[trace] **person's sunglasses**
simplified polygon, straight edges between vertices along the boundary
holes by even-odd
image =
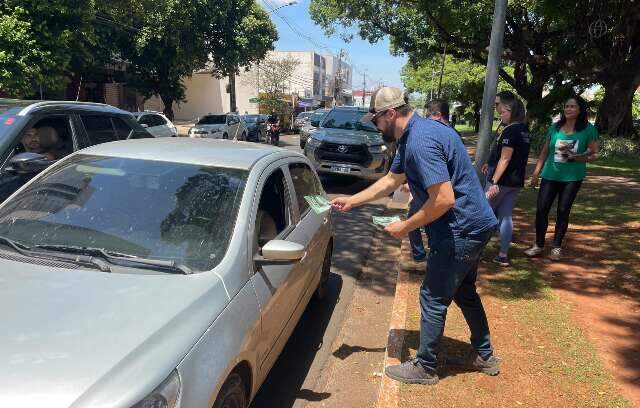
[[[377,113],[372,117],[371,122],[375,125],[373,126],[377,126],[377,121],[378,119],[386,114],[388,110],[385,110]]]

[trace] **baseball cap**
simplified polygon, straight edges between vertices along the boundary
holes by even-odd
[[[390,109],[396,108],[408,104],[408,98],[401,89],[393,87],[383,87],[372,93],[369,111],[360,121],[364,122],[372,120],[375,115]]]

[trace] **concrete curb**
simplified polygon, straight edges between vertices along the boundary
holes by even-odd
[[[401,257],[397,264],[397,280],[392,312],[389,327],[389,332],[386,349],[381,382],[379,388],[377,406],[379,408],[397,408],[399,400],[400,383],[388,377],[384,374],[384,369],[391,365],[396,365],[401,363],[401,358],[405,337],[405,329],[407,310],[407,303],[409,274],[401,261],[403,253],[406,253],[408,249],[408,240],[404,239],[401,245]]]

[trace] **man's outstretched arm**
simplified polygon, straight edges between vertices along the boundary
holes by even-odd
[[[337,210],[341,212],[345,212],[351,209],[389,195],[405,182],[406,179],[403,173],[399,174],[388,172],[386,175],[364,190],[352,196],[346,197],[339,197],[331,201],[331,205]]]

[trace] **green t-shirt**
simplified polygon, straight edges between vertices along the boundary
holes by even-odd
[[[596,128],[589,123],[586,128],[567,136],[561,130],[557,130],[555,126],[550,127],[546,137],[549,149],[549,154],[544,165],[541,175],[542,178],[550,180],[567,182],[583,180],[586,175],[586,162],[580,161],[568,161],[566,153],[569,150],[576,154],[584,154],[590,143],[598,139],[598,134]]]

